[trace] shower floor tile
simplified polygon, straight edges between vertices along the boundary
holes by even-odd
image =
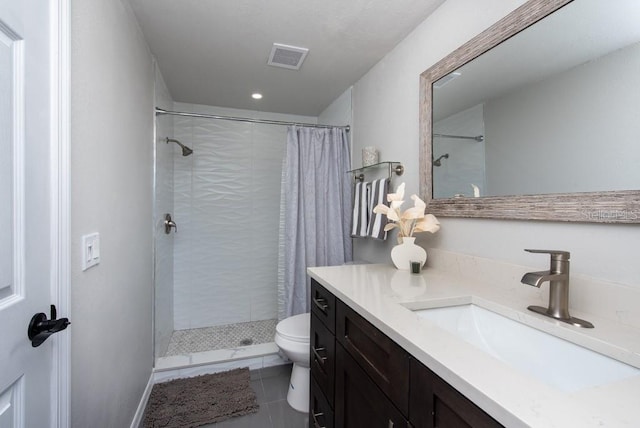
[[[166,356],[182,355],[220,349],[236,348],[240,347],[272,342],[274,341],[275,331],[277,320],[275,319],[256,321],[195,329],[179,330],[173,332],[167,351]]]

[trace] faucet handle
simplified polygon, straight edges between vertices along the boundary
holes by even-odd
[[[551,254],[551,260],[560,261],[569,261],[570,257],[570,252],[561,250],[550,250],[530,249],[526,249],[524,250],[531,253],[544,254]]]

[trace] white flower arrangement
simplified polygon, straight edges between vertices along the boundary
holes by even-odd
[[[404,202],[404,193],[405,183],[403,182],[397,188],[395,193],[389,193],[386,200],[390,203],[390,207],[379,203],[374,209],[374,213],[386,215],[390,222],[385,226],[384,230],[389,231],[395,228],[399,228],[398,238],[398,242],[402,243],[402,237],[412,237],[414,233],[425,232],[436,233],[440,228],[440,223],[434,215],[430,214],[425,214],[426,204],[415,194],[410,197],[414,202],[414,207],[409,208],[403,212],[399,209]]]

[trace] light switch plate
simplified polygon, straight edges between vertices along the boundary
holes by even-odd
[[[82,270],[84,271],[100,263],[100,240],[99,233],[91,233],[93,234],[83,235],[82,240]]]

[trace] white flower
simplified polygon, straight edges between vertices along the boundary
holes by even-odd
[[[439,222],[435,216],[431,214],[426,214],[423,219],[419,222],[417,222],[414,228],[414,232],[428,232],[433,233],[437,232],[440,228]]]
[[[396,190],[396,193],[391,193],[387,194],[387,200],[388,202],[397,201],[403,201],[404,195],[405,184],[404,182],[400,184]]]
[[[386,215],[389,222],[383,230],[388,231],[394,228],[399,228],[398,241],[401,242],[403,237],[412,237],[413,233],[426,232],[435,233],[440,229],[440,225],[436,217],[431,214],[425,215],[426,204],[415,194],[410,197],[414,202],[414,207],[408,209],[403,212],[399,210],[404,201],[405,182],[398,186],[395,193],[388,193],[387,200],[391,205],[378,204],[374,209],[374,213]]]

